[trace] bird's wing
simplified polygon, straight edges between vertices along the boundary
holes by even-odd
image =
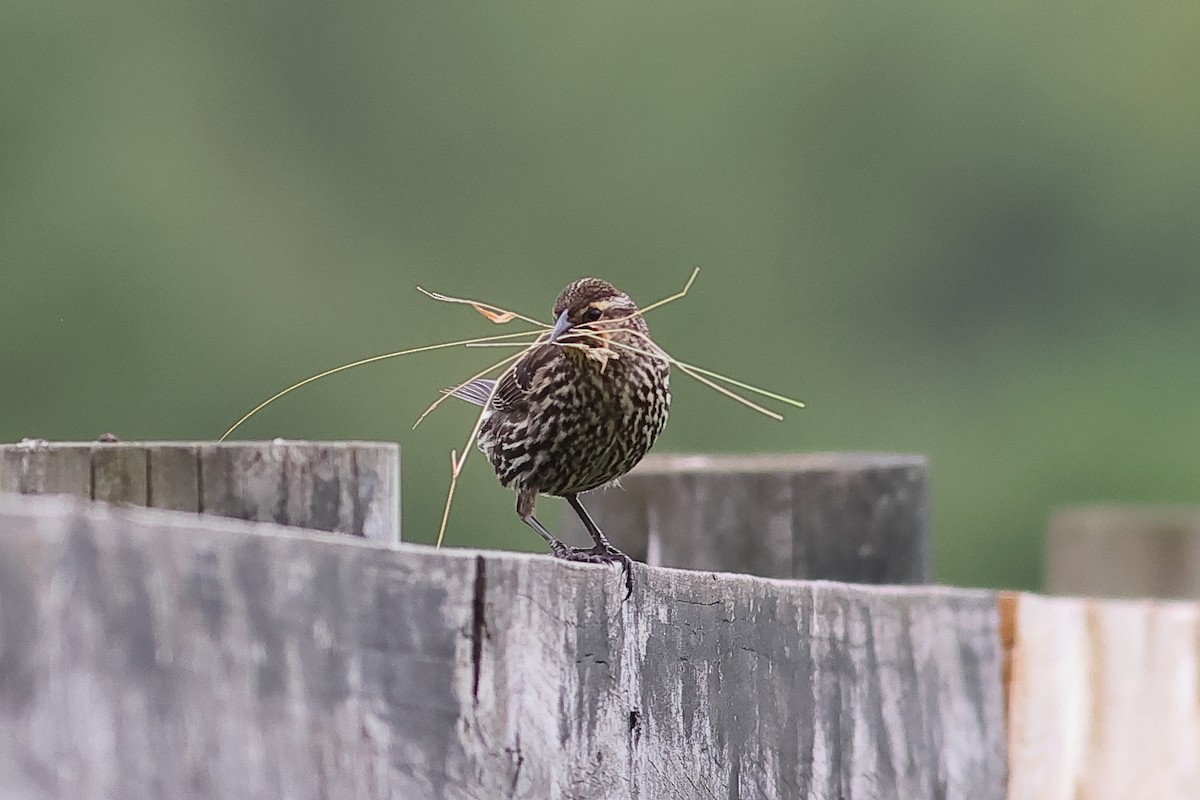
[[[539,368],[549,360],[557,355],[559,348],[551,345],[547,345],[531,349],[511,368],[501,375],[498,381],[491,379],[477,378],[457,388],[443,391],[473,404],[482,406],[486,404],[490,395],[492,408],[501,411],[518,406],[524,402],[531,390],[534,377]]]
[[[484,406],[492,392],[492,388],[497,381],[490,379],[477,378],[457,387],[442,390],[444,394],[449,394],[457,398],[479,406]]]
[[[554,358],[563,358],[564,350],[556,345],[544,344],[531,349],[520,358],[500,379],[500,385],[497,390],[497,397],[503,396],[505,401],[514,405],[522,403],[533,390],[535,377],[541,368]]]

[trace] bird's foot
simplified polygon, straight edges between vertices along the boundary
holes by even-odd
[[[560,547],[554,548],[553,552],[555,556],[564,560],[587,563],[616,564],[621,565],[626,591],[625,600],[629,597],[632,591],[632,584],[631,559],[624,553],[610,545],[604,546],[600,545],[590,548],[571,547],[560,543]]]

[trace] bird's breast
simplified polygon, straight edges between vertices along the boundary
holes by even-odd
[[[553,494],[580,492],[611,482],[639,462],[664,428],[670,400],[668,368],[665,362],[618,351],[616,357],[601,361],[584,353],[564,350],[562,357],[547,360],[534,375],[525,401],[511,408],[498,409],[480,431],[479,444],[495,468],[502,484]]]

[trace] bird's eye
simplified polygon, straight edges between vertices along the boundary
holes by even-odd
[[[584,312],[583,321],[586,323],[594,322],[600,319],[602,314],[601,310],[595,307],[590,307]]]

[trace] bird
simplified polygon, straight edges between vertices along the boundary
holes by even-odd
[[[580,494],[612,484],[636,465],[652,447],[666,425],[670,403],[669,363],[664,352],[650,339],[648,326],[632,298],[603,279],[586,277],[566,285],[553,304],[553,327],[496,379],[476,378],[446,392],[485,409],[475,444],[492,465],[502,486],[516,490],[516,515],[544,539],[554,556],[569,561],[621,564],[628,597],[633,588],[629,557],[611,544],[579,500]],[[559,540],[535,518],[534,509],[538,495],[564,497],[593,538],[593,548],[572,547]]]

